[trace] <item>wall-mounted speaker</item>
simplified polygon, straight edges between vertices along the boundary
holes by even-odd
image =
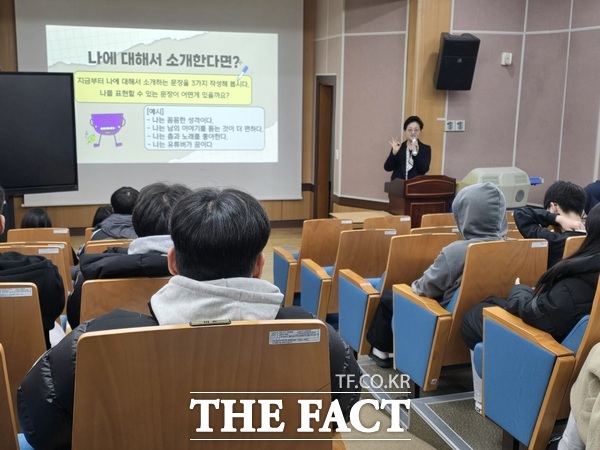
[[[434,84],[437,90],[470,90],[472,85],[473,77],[480,43],[480,39],[471,34],[466,33],[459,35],[452,35],[448,33],[441,33],[440,46],[437,65],[434,77]]]

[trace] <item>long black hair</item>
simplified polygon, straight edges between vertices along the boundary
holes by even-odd
[[[39,208],[31,208],[23,217],[21,223],[21,228],[51,228],[53,225],[50,217],[46,210]]]
[[[541,276],[536,285],[535,294],[549,289],[559,279],[573,273],[573,267],[577,265],[583,260],[600,254],[600,203],[592,208],[587,218],[586,225],[587,236],[579,249],[567,258],[561,261],[548,270]]]

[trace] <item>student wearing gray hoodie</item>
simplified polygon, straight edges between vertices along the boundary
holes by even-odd
[[[26,439],[35,449],[63,449],[71,446],[77,341],[82,334],[92,331],[187,323],[194,320],[230,319],[237,320],[305,319],[314,317],[297,307],[281,308],[283,296],[275,285],[260,279],[265,260],[262,252],[270,236],[270,221],[261,203],[249,194],[233,189],[205,188],[184,197],[175,206],[169,223],[174,247],[169,249],[167,257],[169,269],[173,275],[169,283],[151,298],[149,315],[119,310],[81,324],[36,362],[19,387],[17,398],[19,419]],[[350,349],[335,330],[328,325],[328,331],[332,401],[338,401],[345,418],[349,419],[351,407],[360,399],[361,385],[350,381],[360,379],[361,371]]]
[[[283,300],[283,295],[275,285],[260,279],[265,261],[262,251],[267,243],[270,233],[269,219],[258,201],[244,192],[233,190],[204,189],[181,200],[171,217],[171,235],[174,246],[169,251],[167,257],[170,271],[175,277],[151,298],[151,307],[154,315],[161,325],[185,323],[196,318],[243,320],[266,320],[275,319]],[[234,216],[242,216],[244,220],[233,220]]]
[[[505,198],[501,190],[493,184],[487,182],[466,187],[457,194],[452,207],[455,220],[458,228],[464,240],[455,241],[444,248],[434,262],[425,272],[422,277],[412,283],[412,288],[415,293],[435,299],[443,306],[447,305],[455,291],[460,287],[468,245],[475,242],[490,241],[503,239],[508,230]]]
[[[464,240],[456,241],[443,248],[434,262],[424,273],[422,277],[412,283],[412,288],[415,293],[435,299],[444,307],[449,303],[451,297],[460,287],[468,245],[474,242],[491,241],[503,239],[508,230],[505,198],[501,190],[488,182],[465,187],[459,192],[453,202],[452,209],[457,226]],[[381,367],[391,367],[393,362],[389,355],[393,350],[393,336],[391,328],[392,308],[392,292],[384,292],[379,306],[367,335],[367,339],[372,346],[370,357]]]

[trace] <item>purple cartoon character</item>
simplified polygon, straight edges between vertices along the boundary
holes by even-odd
[[[122,143],[117,142],[115,134],[116,135],[126,123],[122,113],[117,113],[115,114],[93,114],[90,123],[99,134],[100,135],[98,143],[94,143],[94,147],[100,147],[101,139],[103,135],[113,135],[116,147],[122,146]]]

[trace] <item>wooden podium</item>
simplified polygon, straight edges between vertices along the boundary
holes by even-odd
[[[425,214],[450,212],[451,204],[455,195],[456,183],[456,179],[440,175],[424,175],[407,180],[397,179],[385,183],[384,190],[388,193],[389,199],[389,212],[394,215],[410,215],[412,228],[419,227],[421,222],[421,216]]]

